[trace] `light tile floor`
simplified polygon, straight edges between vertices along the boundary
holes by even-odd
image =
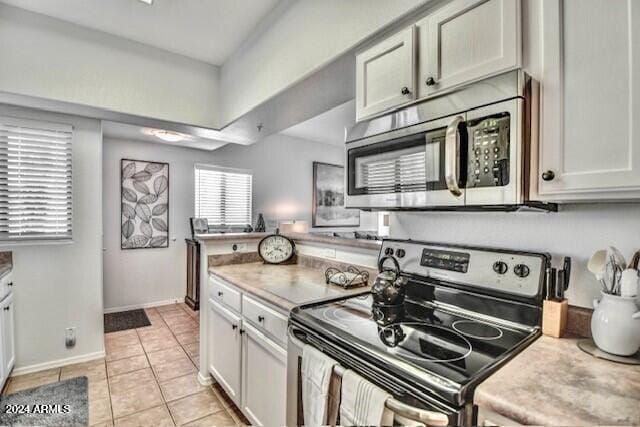
[[[87,376],[89,380],[89,403],[90,425],[111,426],[172,426],[176,425],[199,426],[241,426],[249,423],[216,383],[212,386],[201,386],[197,379],[197,368],[199,361],[199,315],[183,303],[145,309],[152,326],[104,334],[106,358],[10,378],[4,393],[9,394],[22,390],[78,376]]]

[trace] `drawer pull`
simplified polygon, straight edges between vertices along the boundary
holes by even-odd
[[[238,325],[234,324],[232,326],[233,331],[234,329],[235,331],[238,327]]]
[[[262,315],[258,316],[258,320],[259,322],[263,322],[265,320],[264,316],[260,316]]]
[[[6,306],[8,307],[4,307],[5,312],[6,311],[9,311],[10,310],[10,306]]]
[[[240,331],[239,331],[241,335],[245,333],[245,330],[244,329],[240,329]]]
[[[218,294],[219,297],[222,297],[223,296],[223,292],[221,291],[219,291]]]
[[[9,281],[8,286],[12,287],[14,285],[12,284],[14,283],[10,282]]]

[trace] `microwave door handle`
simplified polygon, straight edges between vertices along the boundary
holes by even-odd
[[[446,129],[445,144],[445,181],[448,189],[454,196],[458,197],[462,195],[458,180],[459,174],[459,161],[460,139],[459,125],[464,121],[463,117],[457,115],[451,122]]]

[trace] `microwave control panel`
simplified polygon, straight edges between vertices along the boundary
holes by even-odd
[[[494,187],[509,185],[509,151],[510,117],[509,113],[502,113],[468,122],[468,169],[467,188]]]

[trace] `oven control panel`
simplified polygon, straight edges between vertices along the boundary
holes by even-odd
[[[542,254],[518,251],[475,248],[476,247],[451,246],[421,243],[413,241],[384,240],[381,255],[391,255],[397,260],[402,271],[421,276],[461,284],[466,286],[498,291],[526,297],[534,297],[542,292],[547,258]]]
[[[468,271],[470,256],[468,253],[425,248],[422,253],[420,266],[436,268],[464,273]]]

